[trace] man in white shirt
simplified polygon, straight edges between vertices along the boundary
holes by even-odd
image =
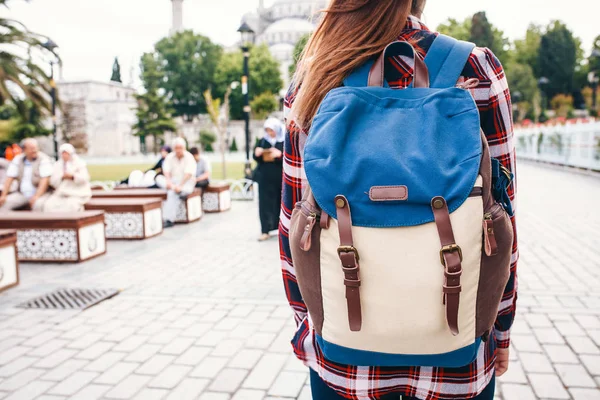
[[[165,158],[162,169],[165,179],[157,181],[158,186],[168,190],[168,196],[163,208],[163,218],[165,221],[164,226],[168,228],[173,226],[176,218],[177,209],[181,200],[184,199],[194,191],[195,183],[196,163],[193,155],[186,150],[186,141],[182,138],[176,138],[173,142],[173,151]]]
[[[7,170],[6,177],[0,197],[0,212],[4,212],[23,208],[28,206],[35,211],[41,211],[45,202],[49,196],[48,191],[50,177],[52,173],[52,160],[46,155],[39,151],[38,143],[35,139],[29,138],[23,142],[23,153],[13,159]],[[17,183],[16,190],[10,192],[13,187],[13,182]]]

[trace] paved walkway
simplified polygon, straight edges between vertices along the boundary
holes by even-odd
[[[0,399],[20,400],[35,399],[156,399],[249,400],[271,398],[310,399],[306,369],[292,357],[289,343],[294,327],[280,280],[277,241],[259,244],[255,239],[259,230],[254,203],[235,203],[231,213],[205,216],[200,223],[173,228],[160,237],[142,242],[110,242],[107,256],[79,265],[21,265],[21,285],[0,295]],[[548,399],[600,399],[600,223],[600,179],[524,163],[520,165],[519,221],[521,250],[519,315],[513,331],[512,364],[509,373],[498,384],[499,397],[508,400]],[[63,286],[86,288],[123,288],[123,293],[84,312],[20,310],[13,307],[20,302]]]

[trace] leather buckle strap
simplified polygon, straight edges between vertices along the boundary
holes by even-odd
[[[457,244],[453,243],[453,244],[443,246],[441,250],[440,251],[440,260],[442,265],[446,267],[446,262],[444,258],[444,253],[449,253],[458,252],[461,263],[463,260],[463,256],[462,249]]]
[[[357,249],[353,246],[346,246],[342,245],[338,247],[337,251],[339,256],[341,257],[343,253],[354,253],[354,256],[357,262],[360,261],[360,257]]]
[[[352,233],[352,222],[349,203],[344,196],[338,195],[335,200],[337,215],[340,240],[340,245],[337,250],[342,265],[342,269],[344,273],[344,284],[346,288],[346,295],[349,325],[350,330],[354,332],[361,330],[362,322],[362,317],[359,286],[360,288],[361,283],[359,273],[360,270],[358,250],[354,247]]]
[[[459,335],[458,320],[458,316],[460,300],[461,284],[460,278],[463,273],[461,263],[463,259],[462,249],[456,243],[453,233],[449,212],[446,201],[443,197],[434,197],[431,202],[433,213],[441,244],[440,257],[441,264],[444,266],[444,273],[445,281],[442,289],[443,297],[442,301],[446,309],[446,318],[449,329],[454,336]]]

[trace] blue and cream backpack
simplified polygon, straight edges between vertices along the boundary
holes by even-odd
[[[326,359],[343,364],[373,366],[426,366],[455,367],[467,365],[475,358],[481,341],[488,340],[508,278],[513,238],[505,191],[513,176],[490,157],[486,139],[480,129],[479,112],[469,90],[455,86],[474,46],[439,34],[424,60],[420,60],[408,42],[395,42],[388,46],[377,61],[368,63],[349,76],[343,86],[328,92],[315,117],[304,148],[304,167],[308,183],[302,200],[293,210],[290,240],[297,279],[321,348]],[[416,61],[413,84],[405,90],[390,90],[384,79],[384,59],[403,50],[411,52]]]

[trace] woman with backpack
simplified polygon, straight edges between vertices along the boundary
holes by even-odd
[[[298,327],[291,344],[297,357],[309,367],[313,399],[474,399],[493,400],[496,377],[506,373],[509,361],[510,330],[515,316],[517,245],[514,212],[515,190],[515,158],[510,93],[502,66],[491,51],[432,32],[419,20],[427,0],[332,0],[303,53],[285,104],[287,131],[283,155],[284,169],[280,245],[285,290]]]

